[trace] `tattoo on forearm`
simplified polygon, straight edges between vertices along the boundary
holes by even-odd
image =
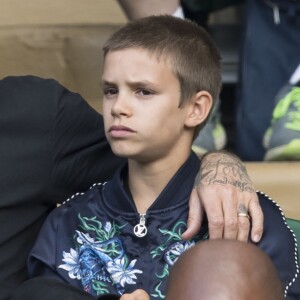
[[[251,192],[255,192],[253,184],[249,176],[245,167],[238,157],[234,155],[230,154],[218,153],[213,153],[208,155],[203,158],[200,171],[195,181],[195,186],[203,185],[220,184],[225,185],[230,184],[236,187],[242,191]]]

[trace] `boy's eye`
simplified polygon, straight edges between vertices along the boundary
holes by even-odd
[[[143,96],[149,96],[155,94],[154,92],[146,89],[139,89],[138,91],[137,89],[137,94]]]
[[[104,95],[107,96],[112,96],[118,93],[118,92],[117,88],[111,87],[109,88],[105,88],[103,92]]]

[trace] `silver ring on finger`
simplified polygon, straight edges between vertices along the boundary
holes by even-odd
[[[244,213],[238,213],[238,217],[245,217],[249,219],[250,219],[250,216],[248,214]]]

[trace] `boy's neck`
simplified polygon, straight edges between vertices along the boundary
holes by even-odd
[[[190,153],[189,151],[186,155],[182,155],[176,159],[166,158],[149,163],[140,163],[136,161],[128,159],[128,185],[137,209],[138,213],[145,213],[147,210],[157,198],[178,170],[184,163],[187,159]]]

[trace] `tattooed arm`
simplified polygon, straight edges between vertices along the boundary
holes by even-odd
[[[263,228],[263,216],[253,184],[247,173],[245,166],[238,157],[223,151],[221,152],[211,152],[202,157],[201,167],[195,182],[195,186],[190,199],[190,211],[187,231],[181,236],[185,239],[191,238],[198,230],[201,225],[204,209],[206,213],[209,225],[210,239],[220,238],[231,239],[237,239],[245,242],[248,238],[250,227],[249,219],[245,217],[238,217],[238,212],[248,212],[251,218],[252,227],[251,232],[251,238],[254,242],[258,242],[262,236]]]

